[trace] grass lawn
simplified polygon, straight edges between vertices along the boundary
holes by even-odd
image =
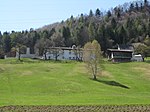
[[[89,73],[84,64],[79,62],[67,62],[69,63],[61,62],[63,63],[57,62],[47,62],[27,59],[22,62],[16,62],[16,60],[12,60],[6,59],[8,60],[0,60],[0,106],[13,105],[103,105],[108,104],[113,105],[118,104],[116,105],[133,104],[150,104],[150,62],[142,62],[122,63],[118,64],[106,63],[104,64],[103,69],[102,76],[98,76],[98,81],[94,81],[90,79]]]

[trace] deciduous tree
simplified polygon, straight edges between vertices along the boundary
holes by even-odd
[[[52,40],[41,38],[43,39],[38,40],[38,41],[35,46],[35,50],[37,51],[40,56],[42,56],[44,53],[44,57],[46,61],[47,57],[46,54],[50,46],[51,47],[52,47],[54,43],[51,41]]]
[[[20,44],[18,43],[15,48],[14,46],[12,49],[12,51],[15,51],[18,55],[18,59],[20,62],[21,58],[21,53],[24,53],[24,49],[26,49],[26,46],[22,44]]]
[[[92,43],[90,42],[86,43],[84,47],[83,56],[83,60],[87,65],[88,71],[89,69],[92,74],[93,76],[94,81],[95,79],[96,81],[98,72],[100,69],[100,64],[102,63],[100,63],[102,59],[102,54],[100,44],[95,40],[94,39]]]

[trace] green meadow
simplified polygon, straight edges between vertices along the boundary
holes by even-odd
[[[115,64],[108,62],[104,62],[101,74],[98,75],[98,79],[99,80],[95,81],[91,79],[92,76],[83,62],[66,61],[66,62],[42,61],[37,60],[25,59],[21,62],[17,61],[14,59],[9,59],[5,60],[0,60],[0,106],[15,105],[103,105],[108,104],[108,105],[145,104],[150,104],[150,62],[144,62],[117,63]]]

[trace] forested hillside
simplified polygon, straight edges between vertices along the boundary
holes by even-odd
[[[12,31],[11,33],[9,32],[4,32],[2,35],[0,32],[0,53],[9,53],[14,46],[15,48],[17,44],[21,44],[31,48],[32,53],[33,51],[34,53],[37,48],[40,52],[40,55],[42,55],[45,48],[52,46],[71,46],[74,44],[81,47],[87,42],[95,39],[100,43],[101,47],[105,54],[107,48],[115,48],[118,44],[122,44],[126,45],[134,43],[139,43],[140,46],[136,48],[138,53],[142,53],[145,55],[149,55],[150,49],[150,5],[149,1],[146,0],[142,1],[137,1],[130,3],[126,3],[122,5],[116,7],[104,12],[100,11],[98,7],[95,11],[90,10],[88,14],[81,14],[80,16],[76,17],[71,16],[70,18],[65,21],[63,21],[60,23],[51,24],[35,30],[34,29],[30,29],[30,31],[24,31],[18,32]]]

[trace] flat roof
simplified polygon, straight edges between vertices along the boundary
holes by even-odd
[[[107,49],[108,51],[117,52],[133,52],[133,50],[123,49],[117,50],[119,49]]]

